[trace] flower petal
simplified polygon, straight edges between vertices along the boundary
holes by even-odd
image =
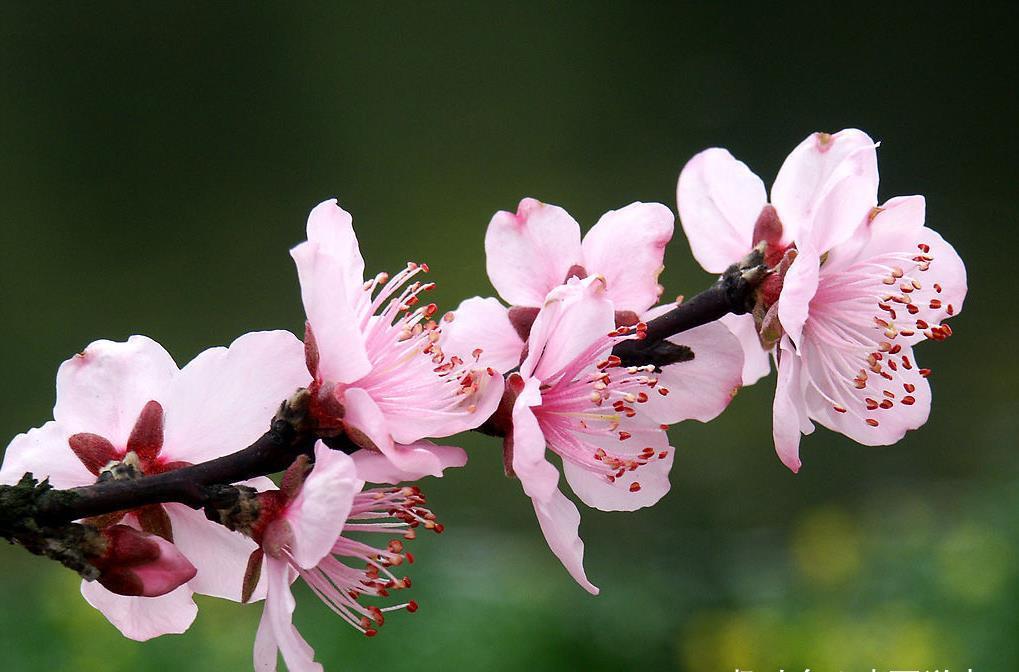
[[[26,472],[31,472],[38,481],[49,478],[51,486],[62,489],[95,483],[96,478],[82,463],[70,448],[68,442],[68,435],[62,426],[54,421],[50,421],[39,428],[34,428],[15,437],[7,447],[0,470],[0,483],[11,485],[17,483]]]
[[[801,433],[808,434],[814,430],[808,418],[801,376],[801,360],[790,345],[788,339],[783,338],[778,361],[778,373],[773,410],[773,435],[776,451],[781,461],[796,474],[800,470],[799,445]]]
[[[784,225],[784,240],[795,240],[800,248],[805,245],[824,253],[851,236],[857,228],[865,224],[868,215],[877,202],[878,178],[876,144],[867,134],[855,129],[847,129],[834,134],[814,133],[797,146],[783,164],[772,187],[771,199]]]
[[[297,246],[290,252],[297,266],[304,307],[318,346],[319,360],[319,373],[324,380],[331,382],[353,382],[371,370],[362,332],[359,328],[361,305],[369,300],[363,289],[364,264],[353,229],[350,215],[337,206],[335,199],[320,204],[310,214],[308,222],[308,241]]]
[[[178,369],[172,358],[158,343],[144,336],[132,336],[125,342],[97,341],[91,344],[82,352],[62,364],[57,375],[57,400],[53,418],[66,427],[69,433],[89,432],[102,436],[118,447],[124,447],[137,419],[145,404],[167,389],[177,374]]]
[[[597,595],[600,590],[587,579],[583,566],[584,545],[578,534],[580,517],[577,507],[558,490],[554,489],[552,495],[547,499],[532,499],[536,514],[541,528],[549,547],[579,585],[593,595]]]
[[[797,347],[800,343],[804,325],[808,319],[810,303],[818,289],[820,258],[819,254],[811,248],[799,249],[797,255],[784,278],[778,302],[778,312],[779,320],[785,333]]]
[[[581,263],[581,240],[579,224],[562,208],[542,203],[534,199],[526,198],[520,202],[516,214],[500,210],[494,215],[487,230],[485,242],[487,272],[492,283],[501,297],[511,305],[540,306],[551,289],[563,283],[570,268]]]
[[[869,376],[863,389],[858,389],[839,375],[840,371],[854,371],[866,362],[863,356],[855,360],[846,357],[843,366],[833,367],[832,360],[844,356],[839,352],[818,352],[824,345],[807,338],[803,350],[804,374],[810,378],[806,391],[806,401],[811,416],[824,426],[867,446],[890,445],[902,439],[906,432],[921,427],[928,420],[932,398],[928,380],[920,374],[911,348],[905,347],[895,355],[886,354],[885,363],[893,358],[912,363],[909,368],[899,365],[894,371],[894,379],[890,381],[876,375]],[[836,403],[847,411],[837,412],[834,407]]]
[[[400,457],[400,463],[420,465],[420,469],[410,471],[398,468],[383,454],[369,450],[359,450],[352,454],[357,471],[358,478],[367,482],[394,484],[407,481],[415,481],[427,476],[441,477],[445,468],[465,466],[468,454],[460,447],[436,445],[429,441],[422,440],[409,445],[396,444],[393,449],[399,453],[410,453],[409,457]]]
[[[143,641],[166,634],[181,634],[189,628],[197,614],[197,607],[192,598],[192,591],[186,584],[160,597],[128,597],[112,593],[96,582],[82,581],[81,593],[88,603],[101,612],[125,637],[138,641]]]
[[[673,234],[674,217],[669,209],[662,204],[635,202],[623,208],[605,213],[585,236],[582,243],[583,265],[589,275],[602,275],[606,280],[606,294],[617,310],[628,310],[641,313],[657,301],[662,289],[657,279],[663,269],[664,251]]]
[[[508,310],[495,298],[473,297],[462,302],[454,312],[452,321],[442,321],[440,346],[446,355],[457,355],[466,361],[473,361],[475,351],[480,350],[480,356],[477,360],[479,366],[493,368],[503,374],[519,365],[524,344],[508,317]]]
[[[255,441],[267,431],[272,418],[279,406],[299,388],[308,384],[311,379],[304,366],[304,352],[302,342],[288,331],[270,331],[244,334],[227,348],[219,347],[206,350],[185,366],[163,399],[166,416],[165,437],[161,457],[165,460],[198,463],[233,452]]]
[[[354,462],[351,457],[340,451],[331,449],[320,441],[316,445],[314,467],[297,496],[289,505],[285,515],[294,535],[293,558],[302,569],[312,568],[330,552],[338,537],[348,516],[356,493],[360,491],[363,481],[358,478]]]
[[[201,511],[196,511],[182,504],[169,503],[162,506],[171,520],[174,543],[199,572],[188,584],[193,592],[240,602],[243,578],[249,556],[257,547],[254,541],[247,537],[208,520]],[[262,599],[265,593],[265,583],[263,579],[253,593],[252,601]]]
[[[567,459],[563,460],[564,474],[572,489],[586,505],[605,511],[633,511],[656,504],[670,489],[669,475],[674,459],[675,449],[670,446],[666,432],[656,428],[640,430],[625,427],[632,435],[625,445],[633,447],[632,452],[636,456],[645,446],[654,449],[656,455],[648,463],[633,471],[627,471],[611,483],[604,477],[577,465]],[[593,444],[619,455],[621,443],[613,437],[601,436],[586,437]],[[661,454],[666,456],[662,459],[657,458]],[[630,489],[636,484],[636,490]]]
[[[751,250],[755,223],[767,201],[766,191],[762,181],[743,163],[735,159],[726,149],[712,148],[699,153],[688,162],[681,172],[677,187],[678,210],[681,223],[695,258],[706,271],[720,274],[730,265],[738,261]]]
[[[545,458],[546,440],[531,407],[541,405],[540,383],[539,379],[531,378],[526,381],[524,388],[517,397],[512,412],[512,467],[526,494],[533,499],[548,499],[556,490],[559,477],[558,470]]]
[[[690,419],[708,422],[725,410],[741,386],[744,359],[742,345],[724,324],[713,322],[667,338],[670,342],[690,347],[694,354],[694,359],[663,367],[656,390],[650,391],[647,403],[641,406],[657,422],[670,424]],[[661,393],[667,389],[667,396]]]
[[[544,380],[558,373],[597,341],[603,338],[615,328],[614,305],[606,298],[604,282],[596,275],[582,280],[573,279],[550,292],[532,327],[528,342],[528,353],[519,371],[526,378],[533,375]]]
[[[754,319],[751,315],[737,315],[729,314],[722,317],[719,321],[726,326],[739,341],[742,347],[744,360],[742,374],[742,384],[744,387],[754,384],[771,372],[771,359],[767,350],[761,345]]]
[[[290,590],[290,568],[284,561],[266,556],[263,571],[267,574],[269,588],[254,647],[254,667],[257,672],[272,672],[276,670],[277,652],[281,652],[289,672],[322,672],[322,666],[314,661],[314,650],[301,636],[292,622],[296,602]]]

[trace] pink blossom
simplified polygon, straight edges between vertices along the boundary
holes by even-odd
[[[912,353],[912,346],[923,339],[944,340],[952,331],[942,320],[960,311],[966,290],[965,268],[952,247],[925,225],[923,197],[896,198],[876,209],[878,182],[875,145],[865,133],[850,129],[832,135],[815,133],[797,147],[782,166],[772,191],[772,205],[767,204],[762,182],[724,149],[710,149],[696,156],[684,168],[678,184],[679,214],[695,255],[706,271],[719,272],[757,246],[769,266],[783,268],[763,288],[766,309],[765,324],[756,326],[751,316],[729,316],[725,321],[742,340],[746,354],[744,382],[755,381],[770,370],[758,327],[771,330],[772,352],[779,363],[773,423],[776,449],[782,462],[795,472],[800,468],[799,436],[812,431],[814,420],[865,445],[889,445],[926,422],[930,407],[930,388]],[[766,322],[776,317],[778,328]]]
[[[447,436],[479,426],[494,411],[502,394],[502,378],[495,371],[479,367],[458,357],[446,358],[437,344],[441,333],[433,319],[435,304],[420,305],[422,295],[434,288],[434,284],[414,279],[429,270],[426,264],[412,263],[391,278],[383,272],[364,282],[364,264],[349,214],[337,206],[335,199],[319,204],[308,217],[308,240],[292,250],[301,282],[302,296],[308,319],[306,343],[308,368],[314,379],[311,386],[320,423],[334,421],[360,446],[381,452],[406,479],[441,474],[443,467],[467,459],[458,449],[446,449],[446,455],[437,454],[421,438]]]
[[[770,204],[762,181],[743,163],[737,160],[725,149],[713,148],[699,153],[688,162],[679,176],[677,194],[679,217],[694,256],[704,269],[712,273],[721,273],[730,265],[739,261],[759,244],[764,245],[765,262],[774,267],[790,245],[826,251],[849,238],[877,203],[878,175],[874,141],[860,130],[847,129],[834,134],[814,133],[801,142],[785,160],[772,187]],[[745,348],[744,384],[752,384],[768,373],[770,368],[767,352],[761,347],[752,316],[729,316],[722,320],[740,339]]]
[[[160,344],[141,336],[132,336],[125,344],[99,340],[63,364],[58,373],[54,420],[15,438],[7,449],[0,475],[3,483],[15,483],[25,471],[49,480],[56,489],[93,484],[102,472],[116,478],[158,473],[218,457],[247,446],[264,433],[274,412],[306,379],[300,341],[285,331],[246,334],[227,348],[213,348],[202,353],[181,370]],[[199,571],[188,583],[159,597],[127,597],[111,592],[98,583],[82,582],[82,595],[129,638],[140,640],[186,630],[197,614],[192,592],[240,600],[240,578],[254,545],[251,540],[207,520],[203,514],[179,503],[148,506],[90,521],[100,526],[122,523],[172,540],[175,546]]]
[[[824,257],[810,248],[802,248],[785,277],[778,303],[779,318],[785,333],[777,353],[779,371],[774,412],[774,435],[779,457],[794,472],[800,467],[798,448],[800,434],[812,431],[811,419],[864,445],[890,445],[926,422],[932,401],[927,369],[920,368],[912,347],[923,340],[944,341],[953,331],[943,320],[961,312],[967,288],[965,268],[957,253],[940,235],[925,226],[925,203],[922,196],[894,198],[876,210],[853,237],[830,249]]]
[[[286,472],[280,489],[259,493],[262,514],[251,533],[260,545],[249,562],[248,580],[253,582],[263,570],[268,580],[268,590],[254,648],[254,668],[260,672],[276,670],[277,655],[281,653],[290,672],[318,671],[323,667],[314,661],[314,652],[292,624],[295,602],[289,585],[299,576],[325,604],[351,626],[368,636],[374,636],[384,622],[384,613],[405,608],[410,613],[418,609],[414,601],[383,607],[363,604],[362,600],[388,597],[390,592],[410,587],[410,578],[397,576],[392,569],[414,559],[403,549],[403,540],[415,538],[417,526],[441,532],[443,528],[423,505],[425,501],[416,487],[398,487],[364,490],[353,458],[318,443],[314,468],[305,480],[305,463],[298,462]],[[379,548],[355,538],[352,534],[384,534],[390,539]]]
[[[609,355],[614,344],[633,330],[615,328],[614,311],[603,279],[596,275],[583,280],[574,279],[551,290],[530,332],[526,359],[508,379],[508,388],[515,397],[512,408],[512,430],[506,440],[507,469],[517,476],[534,506],[539,523],[552,551],[581,586],[595,595],[599,591],[587,578],[583,568],[583,544],[578,534],[580,516],[576,507],[558,488],[559,472],[546,457],[546,448],[562,458],[565,477],[578,497],[590,506],[605,510],[633,510],[656,503],[669,489],[668,474],[675,456],[661,423],[640,410],[650,397],[668,394],[651,367],[621,367],[619,358]]]

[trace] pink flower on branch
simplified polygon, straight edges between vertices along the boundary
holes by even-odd
[[[398,610],[417,611],[414,600],[382,607],[366,602],[388,598],[391,592],[411,587],[411,579],[394,573],[395,568],[414,561],[413,555],[404,551],[404,541],[415,538],[417,527],[441,532],[443,528],[428,509],[418,487],[395,487],[364,490],[352,457],[330,449],[320,442],[316,447],[314,468],[307,475],[308,461],[302,457],[285,473],[279,490],[269,490],[258,494],[260,516],[248,532],[259,542],[259,548],[251,555],[244,585],[253,586],[264,571],[268,580],[268,591],[253,653],[256,671],[276,670],[277,655],[281,653],[290,672],[321,670],[322,666],[314,661],[314,653],[292,624],[295,602],[289,585],[299,576],[330,609],[357,630],[374,637],[384,622],[384,613]],[[388,540],[378,548],[357,537],[382,533]]]
[[[496,372],[456,357],[446,357],[438,345],[440,331],[433,317],[437,309],[434,303],[422,304],[422,298],[435,284],[415,279],[429,270],[426,264],[412,263],[391,278],[384,272],[365,282],[364,266],[350,216],[331,199],[314,208],[308,219],[308,240],[292,250],[301,283],[302,297],[308,318],[306,341],[307,365],[312,377],[313,410],[321,427],[344,431],[356,444],[385,456],[401,480],[412,480],[425,475],[441,475],[444,466],[463,463],[467,457],[457,448],[437,448],[421,440],[426,437],[444,437],[477,427],[493,413],[503,392],[502,378]]]
[[[656,373],[653,366],[624,367],[610,351],[620,341],[640,335],[643,325],[616,327],[616,311],[602,277],[574,278],[552,289],[531,328],[522,365],[507,378],[507,398],[494,420],[506,434],[506,471],[516,475],[532,502],[547,542],[574,578],[588,591],[596,594],[582,567],[583,545],[578,535],[579,513],[575,505],[558,490],[559,472],[546,458],[546,448],[562,458],[564,474],[572,489],[586,504],[604,510],[633,510],[656,503],[669,489],[668,475],[674,456],[662,424],[692,418],[706,420],[716,416],[729,402],[743,363],[739,343],[722,325],[708,325],[681,335],[696,345],[699,357]],[[505,309],[491,300],[476,299],[462,304],[450,326],[455,341],[476,343],[478,360],[488,363],[486,352],[512,352],[517,335],[505,318]],[[665,378],[675,379],[678,389],[670,389]],[[726,354],[714,359],[710,353],[719,351]]]
[[[92,484],[99,479],[125,479],[161,473],[226,455],[260,437],[279,404],[306,380],[300,341],[286,331],[245,334],[228,348],[207,349],[181,370],[163,348],[146,337],[134,336],[125,343],[97,341],[59,367],[54,421],[16,437],[8,447],[0,473],[2,483],[15,483],[27,471],[61,489]],[[254,546],[250,540],[206,519],[202,513],[180,503],[153,504],[84,521],[103,529],[120,523],[169,540],[199,572],[185,584],[159,597],[130,597],[115,593],[95,582],[82,582],[82,594],[127,637],[139,640],[186,630],[197,614],[192,592],[238,600],[245,561]]]
[[[860,131],[846,130],[832,135],[817,133],[804,140],[785,161],[772,190],[772,204],[767,204],[762,182],[724,149],[710,149],[696,156],[684,168],[678,184],[679,214],[695,255],[704,268],[715,273],[740,260],[755,248],[775,273],[765,281],[758,294],[759,312],[754,316],[730,316],[725,321],[741,339],[746,355],[745,382],[752,382],[769,372],[768,353],[775,355],[779,368],[773,419],[775,445],[781,461],[794,472],[800,468],[799,436],[813,430],[812,419],[865,445],[889,445],[926,422],[930,407],[930,387],[911,350],[921,340],[945,340],[952,330],[941,322],[961,310],[966,290],[965,268],[952,247],[925,225],[923,197],[896,198],[877,209],[876,143]]]

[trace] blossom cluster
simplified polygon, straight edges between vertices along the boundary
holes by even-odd
[[[394,597],[412,584],[402,570],[415,560],[407,545],[422,531],[443,532],[417,481],[467,464],[463,449],[433,442],[473,429],[501,438],[506,475],[519,481],[551,551],[583,589],[599,593],[584,570],[579,508],[562,489],[560,473],[579,502],[604,511],[631,511],[654,505],[668,493],[676,451],[666,430],[683,420],[711,421],[725,410],[739,390],[777,368],[773,426],[774,446],[783,465],[800,470],[799,442],[819,423],[864,445],[889,445],[925,423],[932,403],[928,373],[915,359],[914,345],[952,335],[945,320],[961,310],[966,291],[965,267],[953,248],[926,225],[922,196],[898,197],[878,205],[877,143],[853,129],[808,136],[785,160],[768,197],[762,181],[724,149],[707,149],[685,164],[677,185],[678,214],[695,259],[706,271],[750,283],[746,304],[729,306],[729,314],[659,338],[664,355],[640,359],[651,326],[685,309],[686,302],[661,300],[665,250],[674,233],[674,214],[663,204],[637,202],[604,214],[586,234],[565,209],[530,198],[492,217],[484,237],[488,275],[499,297],[473,297],[445,314],[426,298],[435,285],[424,262],[367,277],[351,216],[332,199],[313,208],[307,222],[307,240],[293,249],[307,321],[303,340],[288,331],[249,332],[227,347],[211,348],[181,368],[157,342],[139,335],[122,342],[96,341],[59,367],[53,420],[14,439],[5,453],[0,482],[14,485],[28,472],[60,489],[151,477],[222,458],[260,439],[281,402],[302,390],[317,441],[275,481],[263,476],[238,483],[237,505],[215,517],[173,501],[148,503],[78,521],[101,532],[102,544],[89,555],[99,578],[82,582],[82,595],[127,637],[138,640],[186,631],[197,615],[194,593],[245,602],[265,602],[253,649],[255,670],[275,670],[280,654],[289,670],[320,670],[312,649],[294,628],[292,584],[300,578],[340,618],[369,637],[377,634],[389,611],[417,611],[417,602]]]

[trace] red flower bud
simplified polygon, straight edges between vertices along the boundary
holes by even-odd
[[[158,536],[141,531],[126,525],[115,525],[102,530],[107,542],[106,548],[102,555],[93,559],[93,563],[100,571],[99,583],[112,592],[129,596],[157,597],[170,592],[193,578],[198,572],[188,559],[170,542]]]

